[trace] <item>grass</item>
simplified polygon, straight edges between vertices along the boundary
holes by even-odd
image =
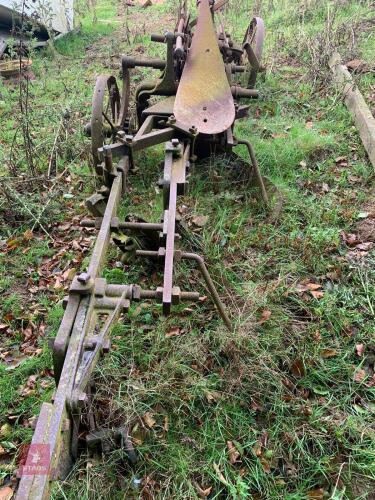
[[[313,39],[326,24],[326,3],[315,1],[302,12],[304,3],[278,2],[263,12],[268,27],[267,62],[271,68],[258,83],[263,98],[251,105],[250,118],[237,123],[236,136],[252,140],[262,171],[283,192],[283,209],[275,222],[270,220],[240,165],[234,171],[228,168],[228,159],[217,158],[197,168],[190,180],[190,194],[184,198],[183,222],[189,230],[183,241],[183,247],[204,253],[219,291],[236,322],[235,333],[227,333],[208,299],[197,304],[177,306],[172,317],[162,317],[160,306],[153,304],[132,304],[129,316],[112,330],[112,351],[97,368],[95,376],[98,386],[96,401],[102,426],[128,425],[140,460],[130,468],[122,449],[102,456],[83,455],[66,481],[54,485],[53,498],[159,498],[277,498],[291,500],[316,498],[347,499],[372,499],[375,475],[374,438],[373,336],[374,330],[374,258],[370,251],[362,260],[351,260],[342,233],[358,232],[359,214],[367,209],[375,177],[350,118],[334,88],[308,77],[311,54],[298,40]],[[47,141],[37,163],[41,173],[45,168],[62,111],[68,106],[73,117],[59,151],[58,168],[71,178],[61,184],[45,217],[50,236],[37,229],[31,241],[23,237],[31,222],[17,206],[17,218],[5,224],[5,239],[18,238],[14,248],[2,253],[0,265],[1,311],[9,330],[1,334],[1,348],[16,353],[31,323],[41,328],[49,311],[46,332],[32,346],[39,351],[10,371],[0,364],[1,424],[10,423],[12,431],[0,440],[6,453],[0,476],[5,485],[16,467],[17,449],[31,438],[30,419],[51,396],[51,359],[46,342],[57,330],[62,311],[57,302],[65,292],[54,288],[56,275],[69,268],[84,268],[88,252],[75,261],[79,252],[71,242],[83,236],[74,223],[60,235],[55,225],[65,224],[84,210],[78,204],[94,189],[87,166],[87,144],[81,132],[90,115],[90,97],[95,74],[112,64],[110,54],[119,36],[110,24],[117,10],[113,4],[99,3],[98,25],[90,26],[90,15],[84,19],[81,31],[55,43],[63,58],[44,53],[35,57],[36,80],[33,84],[33,119],[42,125],[37,142]],[[132,177],[132,190],[121,208],[122,215],[130,213],[157,222],[161,213],[160,197],[154,190],[164,152],[157,148],[137,157],[138,170]],[[103,275],[113,283],[145,282],[151,275],[153,287],[161,282],[160,270],[147,262],[114,267],[121,255],[112,249]],[[144,11],[136,9],[129,13],[132,47],[149,47],[144,30],[170,14],[172,2]],[[6,101],[1,139],[5,144],[2,158],[6,163],[15,123],[10,104],[18,101],[11,87],[0,87]],[[337,25],[369,15],[369,3],[338,2]],[[182,288],[205,292],[199,274],[184,262],[176,269],[176,280]],[[227,12],[228,27],[242,34],[248,21],[246,2],[239,2]],[[368,57],[370,33],[365,32],[356,49],[358,57]],[[208,215],[208,224],[191,236],[193,216]],[[41,285],[44,274],[54,278],[34,295],[27,289]],[[38,375],[29,395],[21,395],[28,378]],[[320,285],[318,297],[303,288],[306,283]],[[28,197],[29,206],[39,214],[37,195]],[[119,53],[129,51],[129,45],[121,41]],[[159,55],[161,48],[150,48],[152,56]],[[146,12],[149,25],[140,27]],[[19,162],[19,172],[26,171],[25,163]],[[357,354],[361,343],[365,353]],[[342,166],[337,158],[347,158]],[[245,158],[246,150],[237,150]]]

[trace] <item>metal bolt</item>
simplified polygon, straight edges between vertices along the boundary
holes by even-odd
[[[109,353],[111,345],[111,343],[110,339],[105,339],[102,346],[102,350],[103,354],[105,354]]]
[[[174,115],[171,115],[169,118],[169,123],[173,124],[176,123],[176,119]]]
[[[85,343],[85,349],[89,351],[93,351],[95,349],[96,345],[96,341],[90,340]]]
[[[173,140],[171,141],[173,146],[176,147],[179,145],[179,140],[177,138],[173,138],[175,139],[171,139]]]
[[[77,399],[77,404],[79,408],[83,408],[87,402],[88,401],[88,397],[86,393],[82,392],[80,392]]]
[[[162,302],[163,292],[163,287],[157,287],[156,291],[156,295],[158,302]]]
[[[82,272],[77,278],[78,281],[82,284],[87,284],[90,278],[90,275],[86,272]]]
[[[191,134],[195,134],[197,133],[197,129],[196,126],[193,125],[193,126],[189,128],[189,132],[193,133]]]

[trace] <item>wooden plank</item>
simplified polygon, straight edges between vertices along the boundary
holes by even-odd
[[[363,144],[367,152],[369,158],[375,169],[375,119],[372,114],[363,97],[352,78],[346,66],[342,64],[342,60],[340,54],[334,53],[329,62],[329,65],[333,73],[335,82],[342,87],[345,103],[353,117],[356,126],[358,130]]]

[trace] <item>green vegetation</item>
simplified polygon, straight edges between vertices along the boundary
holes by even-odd
[[[129,316],[112,330],[112,353],[106,356],[96,371],[98,419],[102,426],[128,425],[139,459],[133,468],[128,465],[123,449],[101,456],[82,456],[66,481],[55,485],[52,498],[190,498],[371,499],[375,489],[374,368],[375,259],[371,249],[374,237],[364,230],[374,219],[374,174],[347,111],[324,66],[327,51],[318,56],[318,47],[338,47],[344,57],[358,57],[371,64],[373,35],[363,20],[371,20],[370,3],[345,0],[299,2],[276,0],[264,3],[260,13],[267,23],[266,70],[258,82],[263,99],[251,102],[250,118],[237,123],[236,136],[252,140],[262,171],[283,197],[282,211],[273,219],[260,203],[256,188],[247,181],[246,169],[227,158],[215,158],[196,168],[190,179],[190,193],[183,199],[182,222],[187,229],[182,246],[204,253],[220,293],[236,322],[236,332],[228,334],[209,300],[176,307],[172,316],[165,319],[158,304],[132,304]],[[128,7],[126,21],[120,4],[100,2],[96,10],[97,24],[91,25],[92,13],[83,19],[82,30],[56,42],[58,54],[40,53],[33,56],[35,77],[31,87],[30,116],[37,154],[36,168],[39,175],[47,170],[57,129],[67,108],[69,116],[60,138],[55,171],[64,173],[57,183],[44,181],[45,189],[22,189],[18,181],[28,174],[21,137],[12,145],[19,154],[10,188],[22,194],[25,205],[4,198],[0,205],[4,226],[0,256],[0,289],[2,293],[0,332],[0,427],[8,423],[12,429],[0,437],[0,480],[7,484],[16,467],[17,450],[32,437],[31,420],[39,411],[41,402],[50,399],[53,386],[48,341],[56,333],[63,310],[58,303],[69,286],[69,270],[84,267],[92,237],[77,228],[85,196],[95,187],[89,168],[89,146],[82,129],[89,118],[93,83],[98,72],[118,72],[118,54],[142,50],[155,57],[164,47],[149,45],[146,34],[170,27],[175,2],[170,1],[144,9]],[[153,221],[160,219],[161,203],[155,189],[163,150],[157,148],[137,158],[138,169],[132,176],[133,189],[120,210]],[[18,88],[0,84],[2,129],[1,174],[9,178],[10,154],[17,120]],[[113,249],[104,274],[112,283],[132,283],[152,277],[153,287],[161,283],[160,269],[146,262],[115,267],[121,256]],[[227,27],[241,39],[253,8],[259,8],[259,2],[237,1],[226,11]],[[182,262],[175,273],[181,288],[205,292],[198,272]],[[348,45],[347,33],[362,21],[355,46]],[[357,80],[368,95],[373,84],[368,74]],[[196,228],[193,218],[200,215],[209,217],[203,228]],[[41,220],[35,221],[49,200]],[[147,73],[135,73],[139,82]],[[244,159],[247,151],[238,148]]]

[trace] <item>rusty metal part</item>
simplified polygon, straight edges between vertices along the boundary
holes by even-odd
[[[106,452],[120,446],[124,449],[131,464],[135,464],[137,460],[137,456],[133,447],[129,433],[129,429],[126,427],[122,427],[115,429],[103,429],[97,430],[89,434],[87,434],[85,438],[88,448],[100,447],[103,452]]]
[[[177,92],[174,108],[174,114],[179,121],[186,126],[195,126],[200,134],[219,134],[232,125],[235,118],[235,109],[230,87],[226,76],[224,64],[218,45],[209,4],[209,0],[201,0],[198,9],[198,20],[191,45]]]
[[[205,281],[208,290],[217,308],[219,313],[227,327],[231,332],[233,329],[233,325],[225,308],[222,302],[212,279],[205,264],[204,258],[198,254],[185,252],[180,252],[176,255],[181,259],[191,260],[196,262],[201,273]],[[139,250],[135,253],[139,256],[153,258],[160,258],[160,253],[153,251],[147,251]]]
[[[150,38],[152,42],[161,43],[165,43],[166,39],[165,40],[165,35],[153,34],[151,34]]]
[[[246,89],[236,85],[231,86],[231,91],[234,98],[241,98],[256,99],[259,97],[259,93],[257,90],[253,89]]]
[[[122,98],[117,85],[116,77],[107,75],[100,75],[97,79],[94,91],[92,103],[92,116],[90,126],[90,131],[92,151],[94,162],[94,167],[97,167],[100,162],[98,151],[106,142],[107,138],[114,140],[118,131],[123,125],[125,121],[129,104],[129,91],[128,72],[123,73],[123,96]]]
[[[224,322],[230,331],[234,329],[231,321],[220,298],[215,286],[211,278],[203,258],[199,255],[194,253],[188,253],[184,252],[181,254],[181,258],[195,261],[197,263],[206,283],[207,287]]]
[[[175,34],[176,38],[175,43],[174,56],[179,59],[183,58],[185,57],[184,44],[184,34],[183,34],[185,27],[186,21],[184,17],[184,15],[182,15],[179,20],[177,28],[177,32]]]
[[[137,67],[148,67],[156,69],[164,70],[166,65],[166,61],[159,59],[139,59],[127,56],[122,56],[122,66],[126,68],[131,69]]]
[[[69,300],[65,312],[61,328],[57,337],[59,350],[55,352],[54,358],[57,363],[56,367],[59,373],[58,384],[53,404],[45,404],[38,421],[32,444],[49,444],[50,474],[22,476],[17,494],[17,498],[21,500],[30,498],[34,499],[48,498],[51,479],[63,478],[69,469],[72,459],[76,452],[77,443],[76,438],[77,414],[69,410],[69,402],[74,400],[73,392],[75,387],[77,374],[81,363],[84,343],[94,328],[93,319],[95,298],[93,294],[94,284],[103,263],[104,255],[109,243],[110,227],[111,221],[119,202],[123,186],[122,175],[119,171],[113,184],[101,227],[87,273],[74,279],[71,287]]]
[[[175,100],[175,95],[163,99],[154,104],[155,105],[150,106],[143,111],[143,116],[147,116],[152,115],[167,117],[173,115],[173,112]]]
[[[172,302],[173,276],[174,247],[175,243],[175,233],[177,201],[178,189],[180,194],[183,194],[186,180],[186,171],[190,154],[190,145],[185,145],[176,140],[166,144],[166,150],[164,170],[164,218],[166,225],[166,236],[163,293],[162,300],[164,313],[169,314]]]
[[[163,223],[153,223],[131,222],[120,222],[117,218],[113,218],[111,224],[111,230],[125,229],[124,230],[159,231],[163,229]],[[98,218],[94,220],[85,219],[80,222],[80,227],[95,228],[100,228],[102,223],[103,218]]]
[[[16,500],[49,498],[52,481],[65,478],[78,454],[79,436],[86,435],[87,445],[100,445],[103,451],[109,448],[111,440],[120,444],[133,462],[135,458],[127,429],[98,429],[91,407],[95,390],[92,374],[100,358],[110,350],[110,331],[128,310],[133,301],[154,300],[162,304],[164,313],[169,314],[180,301],[198,301],[199,293],[193,290],[181,290],[176,282],[175,267],[181,259],[196,263],[219,314],[229,329],[234,327],[205,264],[203,256],[180,250],[182,240],[176,214],[178,197],[186,194],[192,165],[200,158],[208,157],[213,150],[229,153],[239,144],[246,145],[263,201],[268,204],[268,196],[252,146],[248,140],[236,140],[233,134],[235,119],[246,117],[251,110],[250,105],[239,105],[237,100],[258,98],[251,75],[259,71],[264,32],[263,22],[255,17],[246,33],[243,48],[235,46],[220,17],[217,34],[214,29],[213,16],[228,0],[199,0],[197,23],[190,21],[186,0],[180,3],[179,17],[173,33],[152,36],[152,40],[166,44],[166,57],[154,60],[122,56],[122,90],[121,94],[114,76],[100,75],[94,88],[92,120],[86,130],[92,141],[92,152],[96,174],[103,186],[85,202],[94,220],[83,219],[80,226],[97,229],[98,233],[87,268],[73,279],[65,305],[65,312],[53,346],[54,373],[57,386],[53,402],[43,404],[32,441],[36,445],[44,444],[49,448],[50,467],[46,474],[22,475]],[[159,222],[148,222],[128,214],[122,221],[117,215],[119,205],[126,193],[133,166],[133,153],[160,144],[165,144],[164,174],[158,183],[163,195],[163,214]],[[102,273],[111,240],[123,254],[128,251],[131,237],[133,257],[154,258],[163,268],[163,285],[155,289],[143,289],[137,284],[108,284]],[[129,116],[130,76],[132,69],[138,66],[148,67],[161,71],[160,77],[138,85],[131,109],[136,109],[137,123]],[[250,61],[250,88],[242,88],[235,79],[237,74],[245,71],[244,56]],[[133,244],[137,238],[143,243],[139,248]],[[87,422],[86,428],[82,429],[82,421]]]
[[[247,55],[250,66],[250,68],[247,86],[250,89],[254,88],[256,81],[257,75],[261,68],[261,58],[262,56],[265,32],[264,22],[262,18],[254,17],[251,22],[245,34],[243,42],[243,48]]]
[[[139,124],[141,123],[143,110],[147,107],[147,102],[151,95],[164,95],[166,96],[175,94],[177,86],[177,83],[175,79],[174,56],[174,45],[175,37],[173,33],[166,33],[165,36],[167,47],[166,63],[161,78],[153,82],[145,82],[138,86],[136,90],[137,113]],[[127,69],[126,60],[122,59],[122,63],[123,71]]]
[[[213,11],[215,12],[218,11],[227,4],[229,0],[218,0],[214,3],[213,7]],[[195,26],[197,22],[197,18],[190,22],[190,27],[194,27]]]
[[[263,179],[261,175],[258,163],[256,159],[255,153],[253,148],[250,142],[246,140],[237,140],[237,144],[240,145],[244,145],[247,147],[251,162],[254,169],[257,180],[260,190],[262,199],[265,204],[268,204],[268,197],[267,192],[264,185]]]

